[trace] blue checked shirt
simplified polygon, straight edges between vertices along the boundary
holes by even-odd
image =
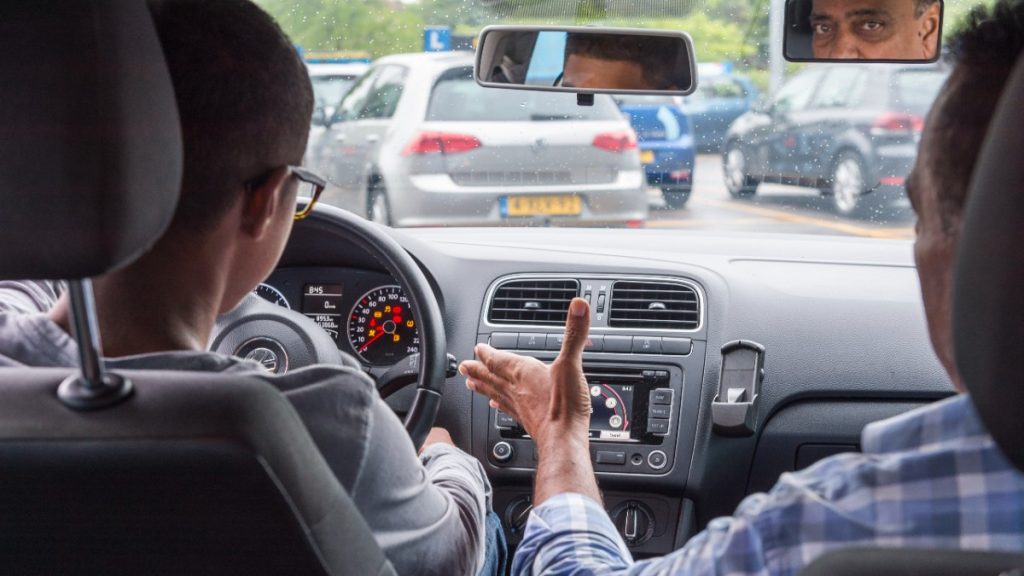
[[[1024,476],[1004,458],[984,428],[965,394],[866,427],[862,436],[863,454],[845,454],[828,458],[801,472],[784,474],[770,493],[751,495],[742,502],[733,517],[716,519],[678,551],[660,558],[635,562],[602,506],[587,497],[569,492],[549,499],[532,511],[523,541],[514,558],[513,574],[688,575],[795,575],[810,562],[830,550],[853,545],[1015,551],[1024,550]]]

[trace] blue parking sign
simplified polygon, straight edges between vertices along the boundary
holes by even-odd
[[[424,28],[424,52],[443,52],[451,50],[451,31],[450,27],[436,26]]]

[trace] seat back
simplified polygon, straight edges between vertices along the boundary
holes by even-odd
[[[281,394],[262,380],[206,374],[166,372],[125,372],[136,386],[131,400],[101,411],[84,413],[70,410],[56,399],[55,388],[73,371],[0,368],[0,571],[9,574],[389,574],[394,573],[362,517],[323,459],[293,408]]]

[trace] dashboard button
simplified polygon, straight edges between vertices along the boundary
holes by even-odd
[[[513,447],[507,442],[502,441],[495,444],[492,449],[492,455],[497,462],[502,463],[510,461],[513,455]]]
[[[670,372],[663,370],[655,371],[653,380],[654,384],[659,385],[668,385],[670,381]]]
[[[604,349],[604,336],[598,336],[590,335],[584,351],[599,352]]]
[[[692,343],[691,339],[685,338],[662,338],[662,352],[667,355],[689,355],[692,349]]]
[[[493,348],[500,349],[515,349],[518,345],[519,333],[498,333],[492,333],[490,337],[490,344]]]
[[[501,411],[496,411],[495,422],[497,428],[502,429],[511,429],[516,427],[517,423],[513,417]]]
[[[546,343],[546,334],[528,333],[520,333],[518,339],[518,348],[522,350],[544,350]]]
[[[627,353],[631,351],[633,339],[633,336],[604,336],[604,352],[620,352]]]
[[[670,426],[670,420],[666,418],[652,418],[654,417],[648,419],[647,432],[659,435],[668,434]]]
[[[632,352],[639,354],[660,354],[662,351],[662,339],[659,337],[646,337],[634,336],[632,343]]]
[[[546,349],[552,351],[557,351],[561,350],[561,347],[564,340],[564,334],[548,334],[546,337]]]
[[[597,310],[596,310],[598,314],[602,314],[605,312],[606,304],[606,293],[600,293],[598,297],[597,304]]]
[[[667,388],[662,389],[655,389],[650,392],[649,403],[652,404],[671,405],[673,398],[674,390]]]
[[[625,465],[626,461],[626,456],[625,452],[609,451],[598,451],[596,455],[596,463],[601,464]]]
[[[658,405],[650,405],[648,413],[649,417],[654,418],[669,418],[671,413],[671,405]]]
[[[656,470],[662,470],[667,464],[667,456],[662,450],[653,450],[648,456],[647,460],[650,467]]]

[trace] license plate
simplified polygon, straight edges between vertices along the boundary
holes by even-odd
[[[580,197],[575,195],[555,195],[553,196],[510,196],[502,198],[500,204],[502,216],[507,217],[553,216],[575,216],[582,213],[582,203]]]
[[[652,150],[641,151],[640,158],[642,164],[651,164],[655,162],[655,154]]]

